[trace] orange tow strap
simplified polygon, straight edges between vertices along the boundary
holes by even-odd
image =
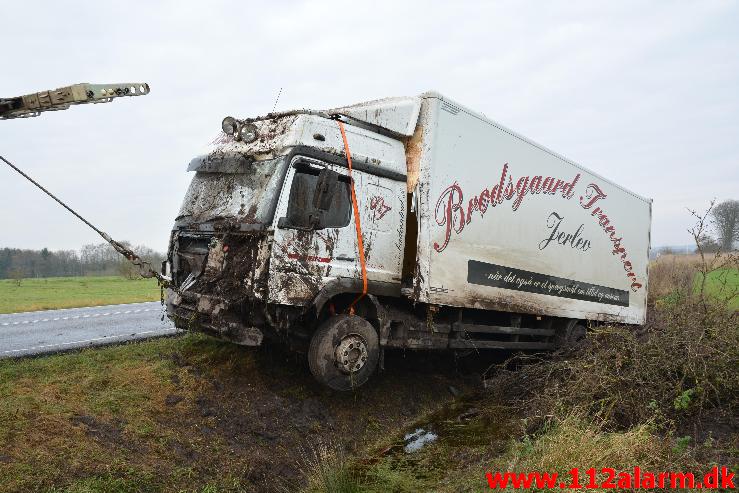
[[[349,308],[349,313],[354,314],[354,305],[362,298],[366,295],[368,286],[367,278],[365,257],[359,212],[356,196],[354,182],[352,175],[352,161],[351,154],[346,135],[343,123],[337,119],[337,123],[339,127],[342,137],[348,164],[349,176],[351,184],[351,193],[352,203],[355,221],[355,227],[356,231],[363,285],[362,293],[353,301]]]

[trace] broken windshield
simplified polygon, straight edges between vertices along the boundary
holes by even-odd
[[[177,218],[179,224],[201,223],[225,219],[235,220],[243,224],[266,225],[272,222],[277,200],[287,167],[287,160],[283,157],[274,159],[252,162],[240,167],[238,171],[218,172],[198,170],[192,180]]]

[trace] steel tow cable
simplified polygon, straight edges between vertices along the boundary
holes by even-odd
[[[122,244],[114,240],[104,232],[96,227],[62,201],[4,157],[0,155],[0,159],[10,167],[42,191],[70,212],[85,224],[97,233],[119,253],[125,257],[129,262],[138,267],[141,276],[147,278],[156,278],[160,285],[164,288],[170,287],[170,279],[156,271],[151,267],[150,263],[142,259],[134,252]]]

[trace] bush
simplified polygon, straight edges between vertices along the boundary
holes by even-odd
[[[673,429],[711,409],[718,408],[729,416],[739,411],[739,395],[735,391],[739,386],[739,315],[711,305],[705,313],[702,305],[689,299],[663,309],[640,331],[629,327],[608,326],[595,329],[585,344],[574,352],[556,354],[552,358],[536,357],[518,357],[493,379],[493,385],[507,390],[513,400],[522,406],[535,410],[535,415],[566,415],[576,411],[607,425],[607,429],[625,429],[647,423]]]

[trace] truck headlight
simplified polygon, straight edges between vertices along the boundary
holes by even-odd
[[[238,135],[243,142],[248,143],[254,142],[258,136],[258,130],[255,124],[250,123],[246,123],[240,126],[238,131]]]
[[[222,129],[225,134],[230,135],[234,135],[236,132],[238,127],[236,119],[232,117],[228,116],[223,119],[222,124]]]

